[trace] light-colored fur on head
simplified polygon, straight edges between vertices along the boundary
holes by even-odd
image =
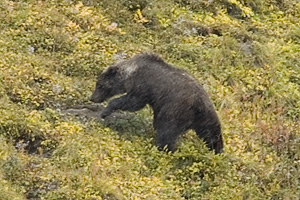
[[[124,60],[126,61],[122,61],[117,64],[120,74],[126,79],[132,75],[137,70],[138,66],[134,61],[130,60]]]
[[[143,53],[136,55],[130,59],[126,60],[124,60],[120,59],[119,62],[116,63],[112,65],[105,70],[104,69],[104,73],[108,71],[111,67],[117,68],[118,73],[125,79],[126,79],[131,76],[136,72],[139,67],[139,63],[140,64],[144,62],[149,63],[157,62],[164,63],[164,61],[159,57],[154,54],[147,52],[145,53]]]
[[[117,63],[113,64],[105,69],[102,73],[104,74],[106,73],[111,69],[115,67],[118,73],[122,78],[123,79],[127,79],[129,77],[137,70],[138,66],[134,61],[130,60],[125,60]]]
[[[148,52],[144,52],[136,55],[135,56],[128,60],[120,61],[120,62],[116,64],[119,68],[120,72],[125,79],[129,77],[134,73],[136,72],[139,67],[139,64],[143,62],[147,62],[145,63],[152,62],[164,62],[161,58],[152,53]]]

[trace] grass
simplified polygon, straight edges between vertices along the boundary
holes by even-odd
[[[298,23],[300,16],[300,5],[299,1],[223,0],[210,1],[176,0],[150,1],[140,0],[124,1],[66,1],[62,0],[40,1],[35,0],[21,1],[0,0],[0,195],[0,199],[196,199],[279,199],[298,200],[300,195],[300,133],[299,129],[300,107],[300,62],[299,58],[300,34]],[[202,83],[212,99],[221,120],[225,146],[224,154],[215,155],[208,151],[192,130],[183,135],[178,142],[178,151],[171,153],[158,151],[153,142],[155,132],[152,127],[152,113],[149,107],[135,113],[130,120],[118,119],[108,126],[96,121],[67,116],[62,111],[67,107],[87,103],[94,86],[97,74],[121,57],[126,58],[143,51],[151,51],[159,55],[169,63],[188,71]]]

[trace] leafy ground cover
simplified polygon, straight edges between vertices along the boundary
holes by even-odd
[[[300,195],[300,55],[300,2],[295,0],[268,1],[256,0],[162,0],[76,1],[58,0],[40,1],[36,0],[18,1],[0,0],[0,183],[0,199],[115,199],[275,199],[299,199]],[[145,108],[127,119],[118,119],[108,125],[98,121],[69,116],[62,112],[65,108],[80,104],[89,104],[88,99],[93,89],[96,77],[106,66],[122,58],[127,58],[142,51],[150,51],[158,54],[168,62],[193,74],[204,86],[214,103],[222,122],[225,147],[224,154],[215,155],[208,151],[192,130],[181,137],[175,153],[160,152],[153,144],[155,133],[152,127],[152,113],[150,108]]]

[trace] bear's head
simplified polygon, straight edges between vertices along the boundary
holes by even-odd
[[[113,65],[104,70],[103,73],[98,76],[98,81],[97,79],[96,87],[91,97],[90,96],[90,101],[91,101],[95,103],[100,103],[104,101],[113,96],[120,94],[125,93],[124,83],[123,78],[118,66]]]

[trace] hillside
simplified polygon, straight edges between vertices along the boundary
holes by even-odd
[[[300,200],[300,25],[300,2],[296,0],[173,0],[132,0],[106,1],[86,0],[80,1],[58,0],[41,1],[35,0],[18,1],[0,0],[0,200],[70,199],[137,200],[201,199],[214,200],[250,199]],[[155,132],[152,127],[152,110],[147,107],[135,113],[120,113],[113,119],[105,123],[88,115],[67,115],[65,109],[75,106],[92,104],[88,100],[94,88],[97,75],[112,63],[122,58],[127,58],[144,51],[155,52],[167,62],[189,72],[203,84],[214,104],[220,118],[225,145],[224,153],[215,156],[191,130],[180,138],[177,151],[173,153],[160,152],[154,144]]]

